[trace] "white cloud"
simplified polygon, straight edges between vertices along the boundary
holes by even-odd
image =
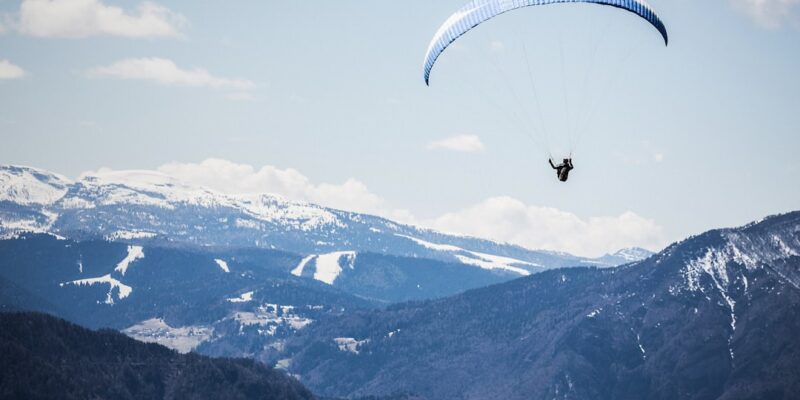
[[[89,76],[104,76],[122,79],[152,81],[163,85],[205,87],[243,91],[254,89],[255,85],[252,81],[240,79],[221,78],[213,76],[207,71],[201,68],[187,69],[181,69],[171,60],[160,58],[133,58],[119,61],[108,66],[94,68],[88,71]]]
[[[186,25],[186,18],[156,3],[146,2],[141,3],[134,12],[127,12],[121,8],[104,4],[98,0],[24,0],[21,5],[16,28],[20,33],[40,37],[54,37],[77,38],[99,35],[109,35],[135,38],[152,37],[179,36],[181,27]]]
[[[17,66],[6,60],[0,60],[0,80],[14,79],[18,79],[23,77],[27,74],[21,67]]]
[[[486,148],[477,135],[457,135],[430,143],[427,147],[428,150],[446,150],[458,152],[465,152],[469,153],[474,152],[481,152]]]
[[[796,27],[800,27],[800,0],[730,0],[734,7],[741,12],[751,17],[760,26],[771,29],[776,29],[786,25],[790,25]]]
[[[159,167],[158,171],[192,184],[204,186],[224,193],[235,194],[248,194],[271,193],[280,195],[292,200],[305,201],[335,208],[384,216],[405,222],[411,221],[411,216],[407,211],[389,208],[384,199],[370,191],[364,183],[354,178],[350,178],[339,184],[322,183],[314,184],[305,176],[295,169],[282,169],[269,165],[258,168],[245,164],[239,164],[220,159],[208,159],[200,163],[170,163]]]
[[[653,221],[639,216],[629,211],[617,216],[592,217],[586,220],[568,212],[552,208],[527,205],[516,199],[508,197],[494,197],[462,210],[446,214],[432,221],[429,225],[435,229],[465,234],[518,244],[528,248],[570,252],[570,253],[589,256],[597,256],[624,248],[637,246],[655,250],[661,248],[664,244],[662,228]]]

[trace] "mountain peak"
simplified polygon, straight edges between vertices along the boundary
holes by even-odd
[[[632,247],[619,250],[609,255],[610,256],[619,258],[627,260],[631,262],[638,261],[645,259],[651,256],[656,253],[649,250],[643,248],[637,247]]]
[[[54,203],[66,194],[68,185],[73,182],[69,179],[60,175],[32,167],[8,165],[0,165],[0,201],[7,201],[23,205],[46,205]]]

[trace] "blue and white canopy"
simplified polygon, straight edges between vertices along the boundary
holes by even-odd
[[[525,7],[561,3],[589,3],[616,7],[634,13],[647,21],[657,29],[662,36],[666,46],[668,42],[668,35],[665,25],[649,5],[643,0],[473,0],[448,18],[435,34],[429,46],[424,63],[424,77],[426,84],[429,84],[431,71],[437,60],[447,47],[461,36],[482,23],[506,12]]]

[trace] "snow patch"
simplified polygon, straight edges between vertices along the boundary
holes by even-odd
[[[236,298],[227,298],[226,301],[233,303],[244,303],[252,301],[254,292],[250,290],[250,292],[243,293],[243,294]]]
[[[126,298],[132,293],[133,288],[124,284],[118,280],[111,277],[109,273],[101,277],[78,280],[73,281],[60,284],[61,288],[65,285],[86,286],[92,286],[96,284],[108,284],[110,287],[106,299],[103,303],[110,305],[115,305],[113,294],[115,289],[117,289],[117,297],[119,301]]]
[[[144,254],[142,246],[128,246],[127,250],[127,254],[125,258],[116,265],[115,271],[118,272],[124,277],[130,264],[140,259],[144,259]]]
[[[228,265],[226,261],[220,259],[216,259],[214,260],[218,267],[226,273],[230,273],[230,270]]]
[[[299,263],[291,272],[291,274],[299,277],[302,276],[305,267],[308,263],[309,262],[317,256],[315,255],[311,255],[304,257]]]
[[[455,257],[464,264],[476,266],[488,270],[503,270],[525,276],[531,275],[531,272],[523,268],[512,266],[515,264],[519,264],[535,266],[534,264],[511,258],[486,254],[477,252],[467,251],[470,255],[466,255],[456,254]]]
[[[39,233],[48,233],[48,226],[35,219],[19,219],[13,220],[9,219],[0,220],[0,228],[12,232],[18,233],[22,232]]]
[[[428,249],[439,251],[452,252],[464,251],[465,250],[457,246],[449,245],[437,244],[413,237],[405,235],[399,234],[395,234],[395,236],[402,237],[410,240]]]
[[[467,250],[456,246],[443,244],[437,244],[407,235],[395,234],[395,236],[402,237],[412,241],[419,245],[431,250],[453,253],[456,253],[452,255],[461,263],[489,270],[503,270],[515,273],[524,276],[529,276],[531,272],[517,265],[525,265],[535,267],[540,267],[540,265],[533,263],[508,257],[494,255]]]
[[[288,370],[291,365],[291,361],[290,357],[285,359],[281,359],[277,361],[274,368],[277,369],[284,370]]]
[[[637,341],[637,343],[638,347],[642,354],[642,359],[645,360],[646,360],[646,352],[641,342],[641,339],[639,334],[636,335]]]
[[[235,226],[238,228],[243,228],[256,230],[260,230],[262,225],[258,222],[254,220],[245,219],[237,218],[235,221]]]
[[[66,197],[61,199],[58,203],[60,207],[67,210],[74,209],[91,209],[97,206],[95,204],[85,199],[78,197]]]
[[[332,285],[341,273],[344,268],[354,269],[355,262],[357,253],[353,251],[341,251],[318,255],[315,263],[316,269],[314,275],[314,279]]]
[[[339,350],[339,351],[352,353],[358,355],[360,352],[360,347],[370,342],[370,339],[358,340],[353,338],[345,337],[340,337],[338,338],[334,338],[333,340],[336,344]]]
[[[152,232],[135,230],[130,231],[124,230],[119,230],[105,236],[106,240],[111,241],[124,240],[147,239],[152,238],[157,236],[157,234]]]

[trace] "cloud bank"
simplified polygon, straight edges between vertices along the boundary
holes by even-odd
[[[180,28],[186,25],[186,18],[163,6],[150,2],[141,3],[134,12],[128,12],[119,7],[107,5],[98,0],[25,0],[21,3],[16,29],[23,34],[39,37],[78,38],[101,35],[108,35],[134,38],[157,37],[171,37],[180,36]]]
[[[440,216],[429,223],[434,229],[488,238],[518,244],[529,248],[568,252],[574,254],[590,256],[598,256],[627,247],[642,247],[654,250],[661,248],[665,244],[662,228],[653,221],[639,216],[629,211],[616,216],[602,216],[583,219],[572,213],[552,208],[525,204],[519,200],[506,196],[490,198],[476,205]]]
[[[26,73],[22,68],[18,66],[13,64],[7,60],[0,60],[0,80],[4,80],[17,79],[24,77]]]
[[[788,25],[796,28],[800,27],[800,0],[730,0],[732,4],[736,9],[752,18],[760,26],[771,29],[777,29]]]
[[[457,135],[429,143],[426,148],[429,150],[443,150],[468,153],[480,152],[486,149],[478,136],[474,135]]]
[[[110,77],[119,79],[148,81],[170,86],[205,87],[220,89],[229,89],[239,91],[247,91],[255,88],[255,84],[251,81],[242,79],[221,78],[212,75],[203,68],[182,69],[169,59],[157,58],[132,58],[119,61],[107,66],[97,67],[88,71],[88,75],[94,77]]]

